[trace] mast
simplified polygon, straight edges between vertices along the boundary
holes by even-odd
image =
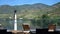
[[[17,20],[16,9],[14,12],[14,30],[17,30]]]

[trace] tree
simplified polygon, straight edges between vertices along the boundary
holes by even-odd
[[[42,18],[42,23],[41,21],[42,26],[41,24],[42,28],[43,28],[47,27],[49,23],[49,18],[48,14],[43,14],[41,18]]]

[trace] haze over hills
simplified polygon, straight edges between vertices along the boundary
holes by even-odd
[[[24,17],[29,18],[33,18],[37,16],[39,16],[43,14],[51,14],[49,13],[58,14],[59,13],[60,15],[60,9],[59,11],[60,7],[60,2],[57,3],[51,6],[40,3],[38,3],[30,5],[29,4],[21,5],[12,6],[6,5],[1,5],[0,8],[0,16],[2,17],[7,17],[8,15],[8,17],[13,15],[15,9],[16,11],[17,9],[17,13],[18,17]],[[2,15],[3,15],[4,16],[2,16]]]

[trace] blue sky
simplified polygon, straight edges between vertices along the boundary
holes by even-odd
[[[18,5],[29,4],[41,3],[49,5],[52,5],[58,2],[60,2],[60,0],[0,0],[0,5],[13,5],[11,6]]]

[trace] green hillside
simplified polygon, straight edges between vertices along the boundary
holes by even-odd
[[[60,9],[59,11],[60,8],[56,8],[56,7],[60,7],[60,2],[58,3],[57,3],[51,6],[40,3],[38,3],[30,5],[29,4],[21,5],[12,6],[6,5],[1,5],[0,8],[0,18],[2,18],[13,17],[14,13],[14,10],[17,10],[17,14],[18,18],[22,17],[27,18],[33,18],[39,16],[43,14],[52,14],[50,15],[55,14],[60,14]]]
[[[21,28],[22,30],[22,23],[29,23],[31,26],[32,27],[34,28],[42,26],[40,27],[47,27],[49,23],[50,24],[57,24],[55,25],[60,26],[60,2],[57,3],[51,6],[40,3],[33,4],[29,5],[31,4],[19,5],[12,6],[8,5],[1,5],[0,8],[0,24],[3,24],[1,25],[8,29],[13,29],[14,25],[13,27],[14,21],[14,11],[16,10],[17,11],[17,15],[18,19],[17,18],[18,29],[20,29]],[[20,18],[24,18],[22,19],[20,21]],[[31,20],[31,18],[32,18],[32,19]]]

